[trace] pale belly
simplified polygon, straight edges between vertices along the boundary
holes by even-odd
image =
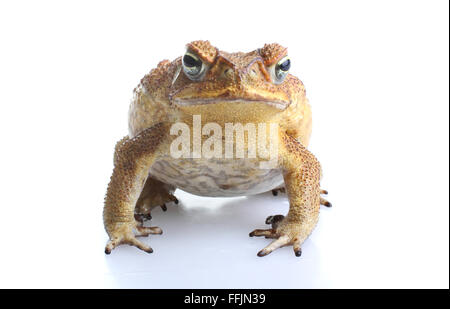
[[[258,160],[246,159],[175,159],[169,157],[156,161],[150,170],[150,176],[165,183],[170,184],[182,190],[196,195],[214,197],[229,197],[259,194],[277,188],[283,184],[283,178],[280,169],[260,169]]]

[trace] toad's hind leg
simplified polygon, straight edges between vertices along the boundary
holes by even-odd
[[[149,175],[144,186],[136,204],[135,212],[135,216],[136,220],[143,222],[145,220],[151,220],[151,210],[156,207],[161,207],[165,212],[167,209],[166,204],[173,202],[177,205],[179,201],[173,194],[176,188],[174,186],[163,183],[153,178]]]
[[[272,190],[271,191],[273,196],[278,196],[279,193],[286,193],[286,190],[284,184],[280,186],[279,187]],[[327,200],[321,197],[320,198],[320,205],[322,205],[328,207],[332,207],[332,204]],[[321,195],[328,195],[328,191],[326,190],[321,189],[320,192]]]
[[[279,193],[283,193],[287,192],[285,191],[285,187],[283,183],[282,185],[276,188],[271,190],[272,195],[274,196],[278,196]]]

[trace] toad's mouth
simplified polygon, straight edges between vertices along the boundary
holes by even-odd
[[[276,108],[280,110],[284,110],[290,105],[289,101],[278,100],[258,99],[230,98],[227,99],[223,98],[203,98],[189,99],[175,98],[173,102],[177,105],[183,107],[203,105],[216,104],[222,103],[239,104],[261,104],[270,106]]]

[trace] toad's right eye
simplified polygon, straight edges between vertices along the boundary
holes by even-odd
[[[189,52],[186,52],[182,59],[183,69],[184,72],[188,78],[195,81],[199,80],[202,77],[205,70],[205,66],[201,59],[197,56]]]

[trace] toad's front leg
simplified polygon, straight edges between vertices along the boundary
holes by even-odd
[[[264,256],[271,253],[274,250],[283,246],[292,245],[296,256],[301,256],[301,245],[310,234],[314,228],[318,220],[320,204],[320,185],[321,169],[318,160],[302,145],[296,139],[284,134],[280,137],[281,141],[279,159],[283,172],[286,189],[288,195],[290,206],[288,214],[284,217],[279,215],[269,217],[266,222],[272,225],[272,229],[256,230],[250,233],[250,236],[266,236],[266,238],[275,238],[275,240],[259,252],[257,256]]]
[[[162,230],[157,227],[144,227],[134,219],[134,209],[145,182],[148,176],[148,172],[155,159],[166,147],[168,143],[167,136],[168,129],[165,124],[159,124],[147,129],[133,138],[126,137],[117,143],[115,151],[114,162],[114,169],[107,190],[103,214],[104,225],[110,239],[107,244],[104,253],[109,254],[117,246],[121,244],[127,244],[135,246],[149,253],[153,251],[150,247],[135,238],[139,236],[147,236],[150,234],[161,234]]]

